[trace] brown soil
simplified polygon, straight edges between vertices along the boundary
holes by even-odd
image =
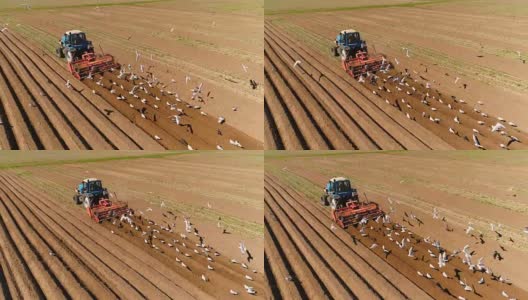
[[[368,21],[372,19],[387,19],[391,22],[398,20],[397,14],[390,10],[373,10],[384,13],[371,13],[372,17],[347,17],[340,13],[289,15],[268,18],[265,27],[265,55],[272,60],[265,69],[266,74],[282,78],[289,88],[283,89],[272,85],[266,92],[266,104],[269,109],[265,123],[269,143],[266,147],[273,149],[469,149],[476,149],[473,140],[473,129],[477,129],[479,142],[485,149],[501,149],[501,144],[508,149],[524,149],[527,136],[519,119],[515,127],[508,125],[509,118],[502,124],[506,126],[503,133],[491,132],[490,127],[498,122],[497,113],[504,117],[504,109],[497,109],[496,105],[490,105],[489,96],[483,97],[479,90],[482,84],[475,83],[466,78],[459,82],[456,89],[438,74],[437,67],[427,64],[420,58],[408,58],[394,51],[392,44],[379,43],[385,31],[377,31],[382,21]],[[325,42],[330,46],[338,27],[352,27],[346,23],[358,24],[367,39],[372,38],[377,50],[386,53],[396,69],[385,74],[378,72],[379,78],[375,84],[359,83],[343,71],[339,61],[321,53],[320,43]],[[304,127],[305,120],[311,120],[321,136],[329,142],[323,146],[306,144],[303,132],[312,131]],[[308,103],[309,98],[297,95],[299,90],[307,90],[319,105],[316,109],[310,110],[308,104],[304,105],[308,118],[299,113],[295,103]],[[344,140],[351,142],[348,147],[332,144],[331,139]],[[390,31],[414,31],[398,24],[390,27]],[[393,34],[395,41],[407,37],[411,41],[417,40],[407,35]],[[288,31],[289,23],[303,31],[293,34]],[[505,63],[487,66],[499,72]],[[325,127],[323,121],[334,124],[338,128]],[[293,69],[293,63],[298,59],[302,63]],[[512,135],[522,142],[510,142]],[[426,94],[428,103],[424,105],[421,101]],[[461,88],[463,83],[468,84],[470,89]],[[453,122],[456,115],[460,119],[460,123]],[[430,121],[430,117],[440,120],[436,122]],[[464,56],[458,59],[473,60]],[[487,117],[482,117],[481,112],[487,113]],[[431,88],[426,88],[427,83],[431,83]],[[398,84],[404,76],[405,82]],[[397,83],[390,80],[399,78]],[[397,57],[399,64],[393,63]],[[455,56],[459,52],[449,53]],[[428,67],[429,73],[423,72]]]
[[[281,179],[271,176],[266,176],[266,189],[273,187],[279,193],[275,198],[280,203],[290,203],[288,195],[307,209],[300,215],[320,214],[323,226],[330,232],[330,211],[319,204],[314,194],[331,176],[348,176],[360,192],[362,201],[368,200],[377,202],[386,213],[390,213],[392,223],[384,225],[371,221],[364,227],[368,236],[361,236],[358,228],[351,227],[344,231],[340,229],[332,231],[337,236],[345,234],[351,237],[347,247],[366,249],[397,270],[432,297],[438,299],[461,296],[467,299],[499,299],[502,291],[517,299],[526,297],[526,272],[518,268],[518,264],[526,259],[526,236],[522,231],[526,223],[524,202],[516,197],[524,197],[524,171],[526,161],[522,159],[522,153],[515,155],[491,153],[474,157],[469,152],[417,153],[344,154],[326,157],[319,155],[270,161],[274,174],[281,174]],[[472,261],[475,265],[482,256],[484,265],[492,270],[494,276],[508,278],[512,284],[501,283],[488,274],[478,271],[472,272],[462,262],[463,254],[452,257],[445,267],[438,269],[438,258],[430,256],[427,250],[431,250],[437,256],[439,251],[430,243],[439,239],[441,247],[451,255],[455,249],[461,250],[467,243],[473,253]],[[475,293],[465,291],[456,278],[455,268],[460,270],[459,277],[474,289]],[[395,242],[408,237],[409,241],[401,250]],[[503,226],[496,233],[490,230],[490,223]],[[302,190],[297,181],[289,178],[300,178],[307,181]],[[406,256],[411,245],[415,251],[415,259]],[[475,229],[470,235],[465,233],[469,221]],[[439,219],[432,218],[433,206],[439,210]],[[434,278],[429,280],[418,275],[417,270],[424,274],[428,273]],[[504,259],[494,259],[493,254],[497,250]],[[382,246],[392,251],[388,256],[382,251]],[[296,188],[289,187],[286,182],[295,182]],[[369,250],[373,243],[378,244],[376,248]],[[483,277],[485,284],[476,283]],[[507,180],[513,177],[519,179],[513,182]],[[441,272],[446,272],[449,278],[444,278]],[[509,209],[501,205],[512,204]],[[430,239],[429,243],[423,240],[426,236]],[[435,266],[436,270],[430,269],[429,264]],[[340,254],[344,247],[338,247]],[[402,233],[401,226],[407,229]],[[331,248],[335,244],[327,243]],[[307,187],[308,182],[314,186]],[[310,224],[316,223],[307,219]]]

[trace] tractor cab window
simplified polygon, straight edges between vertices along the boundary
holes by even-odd
[[[74,34],[70,35],[70,43],[73,45],[81,45],[84,41],[86,38],[84,33],[80,33],[78,34]]]
[[[336,183],[336,190],[338,193],[350,191],[350,182],[348,181],[340,181]]]
[[[93,182],[89,182],[89,192],[97,191],[102,189],[102,185],[100,181],[91,181]]]
[[[347,43],[350,44],[354,43],[360,40],[360,37],[358,32],[353,32],[355,33],[349,33],[347,36],[347,41],[348,39]]]

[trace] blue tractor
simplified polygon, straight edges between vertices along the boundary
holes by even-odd
[[[343,30],[336,36],[335,45],[331,49],[333,55],[337,57],[337,56],[341,56],[341,60],[345,60],[350,57],[354,57],[358,51],[368,52],[366,42],[361,39],[359,32],[353,29],[349,29]]]
[[[130,213],[131,211],[128,207],[127,203],[118,200],[110,201],[110,195],[105,187],[103,187],[101,180],[94,178],[87,178],[80,183],[76,189],[76,193],[73,197],[74,203],[78,205],[82,203],[86,209],[88,214],[94,221],[99,222],[121,216]]]
[[[60,58],[66,58],[69,63],[81,58],[83,54],[88,53],[94,53],[94,49],[93,45],[91,41],[87,40],[85,33],[79,30],[72,30],[67,32],[62,36],[60,42],[60,46],[56,50],[56,55]]]
[[[336,177],[330,179],[325,188],[323,196],[321,196],[321,204],[325,206],[331,205],[331,207],[335,208],[344,206],[348,201],[359,201],[357,190],[351,186],[351,183],[349,179],[342,177]]]
[[[92,42],[87,39],[85,33],[79,30],[72,30],[65,33],[61,38],[60,45],[56,50],[56,55],[60,58],[66,58],[68,63],[68,69],[70,73],[80,80],[90,77],[96,74],[101,74],[108,71],[119,68],[119,65],[114,61],[114,57],[108,54],[96,55]]]
[[[331,49],[332,55],[336,57],[341,55],[342,66],[347,73],[355,78],[366,75],[370,72],[375,72],[384,68],[388,69],[391,65],[386,62],[384,56],[380,54],[369,55],[366,42],[362,40],[359,32],[353,29],[342,30],[336,37],[335,44]]]
[[[87,202],[83,204],[87,207],[98,204],[98,201],[103,198],[108,198],[108,192],[106,188],[103,188],[102,181],[98,179],[94,178],[87,178],[82,181],[78,186],[76,190],[76,193],[73,198],[75,204],[79,204]]]

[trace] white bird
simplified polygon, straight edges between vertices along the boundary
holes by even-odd
[[[220,116],[219,118],[218,116],[218,122],[219,124],[223,124],[225,122],[225,118]]]
[[[360,83],[364,83],[365,81],[364,77],[361,75],[360,76],[358,79],[359,84]]]
[[[378,246],[376,243],[373,243],[369,248],[369,249],[373,249]]]
[[[243,64],[242,63],[242,67],[245,73],[246,72],[247,74],[248,67]]]
[[[455,123],[460,124],[460,118],[459,120],[458,116],[454,116],[456,117],[454,119]]]
[[[301,62],[300,60],[296,60],[293,65],[293,69],[294,68],[298,67],[296,66],[302,63]]]
[[[222,146],[218,145],[216,145],[216,149],[219,150],[224,150]]]
[[[253,278],[250,276],[249,275],[245,275],[245,278],[250,281],[253,281]]]
[[[429,279],[432,279],[432,276],[428,273],[426,273],[426,277]]]
[[[508,298],[510,296],[504,291],[502,291],[501,295],[504,297]]]
[[[194,150],[192,146],[189,144],[187,146],[188,150],[192,150],[190,151]]]
[[[209,265],[207,266],[208,270],[213,270],[215,269],[211,266]]]
[[[442,276],[446,278],[450,278],[449,277],[446,272],[442,272]]]
[[[230,293],[233,295],[238,295],[238,292],[231,289],[230,288]]]
[[[473,138],[474,144],[477,148],[483,148],[480,143],[476,134],[473,134]]]
[[[239,243],[239,247],[237,248],[239,248],[241,253],[244,254],[246,253],[247,249],[245,245],[244,241],[242,241]]]
[[[473,289],[468,285],[467,284],[464,288],[465,291],[472,291]]]
[[[246,289],[246,291],[247,293],[252,295],[256,294],[256,291],[252,288],[248,289]]]
[[[229,142],[230,144],[236,146],[240,148],[242,148],[242,146],[239,141],[235,140],[231,140],[230,138]]]
[[[475,229],[469,224],[468,225],[468,226],[465,232],[467,234],[468,234],[473,230]]]
[[[409,251],[408,252],[408,256],[410,257],[414,257],[413,247],[410,247]]]
[[[484,278],[482,277],[478,282],[479,284],[483,284],[484,282]]]
[[[491,130],[492,132],[499,131],[500,131],[505,128],[505,126],[498,122],[499,123],[494,124],[496,125],[491,126]]]
[[[455,134],[457,133],[450,127],[449,130],[450,133]]]
[[[204,282],[207,282],[208,281],[207,277],[203,274],[202,273],[201,277]]]

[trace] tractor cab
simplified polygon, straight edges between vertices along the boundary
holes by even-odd
[[[351,186],[350,180],[343,177],[336,177],[329,180],[325,187],[323,196],[321,197],[321,201],[323,205],[330,205],[334,208],[345,206],[347,202],[352,201],[358,201],[358,197],[357,190]]]
[[[83,193],[102,194],[103,190],[104,191],[101,180],[100,180],[93,178],[89,178],[85,179],[80,183],[77,190]]]
[[[353,29],[349,29],[343,30],[337,35],[335,42],[336,46],[332,48],[335,56],[341,55],[343,60],[345,60],[349,57],[355,57],[359,50],[360,51],[367,52],[367,46],[365,41],[361,39],[360,33]]]
[[[94,51],[93,46],[91,41],[87,40],[85,33],[79,30],[72,30],[65,33],[61,38],[60,43],[60,47],[56,49],[57,55],[62,58],[66,57],[68,60],[68,62],[72,62],[82,57],[83,54],[88,53],[93,53]]]
[[[76,190],[76,194],[74,197],[74,201],[77,205],[85,201],[85,206],[90,206],[97,205],[100,199],[107,198],[108,194],[107,189],[103,187],[101,180],[94,178],[87,178],[82,181],[78,186]]]

